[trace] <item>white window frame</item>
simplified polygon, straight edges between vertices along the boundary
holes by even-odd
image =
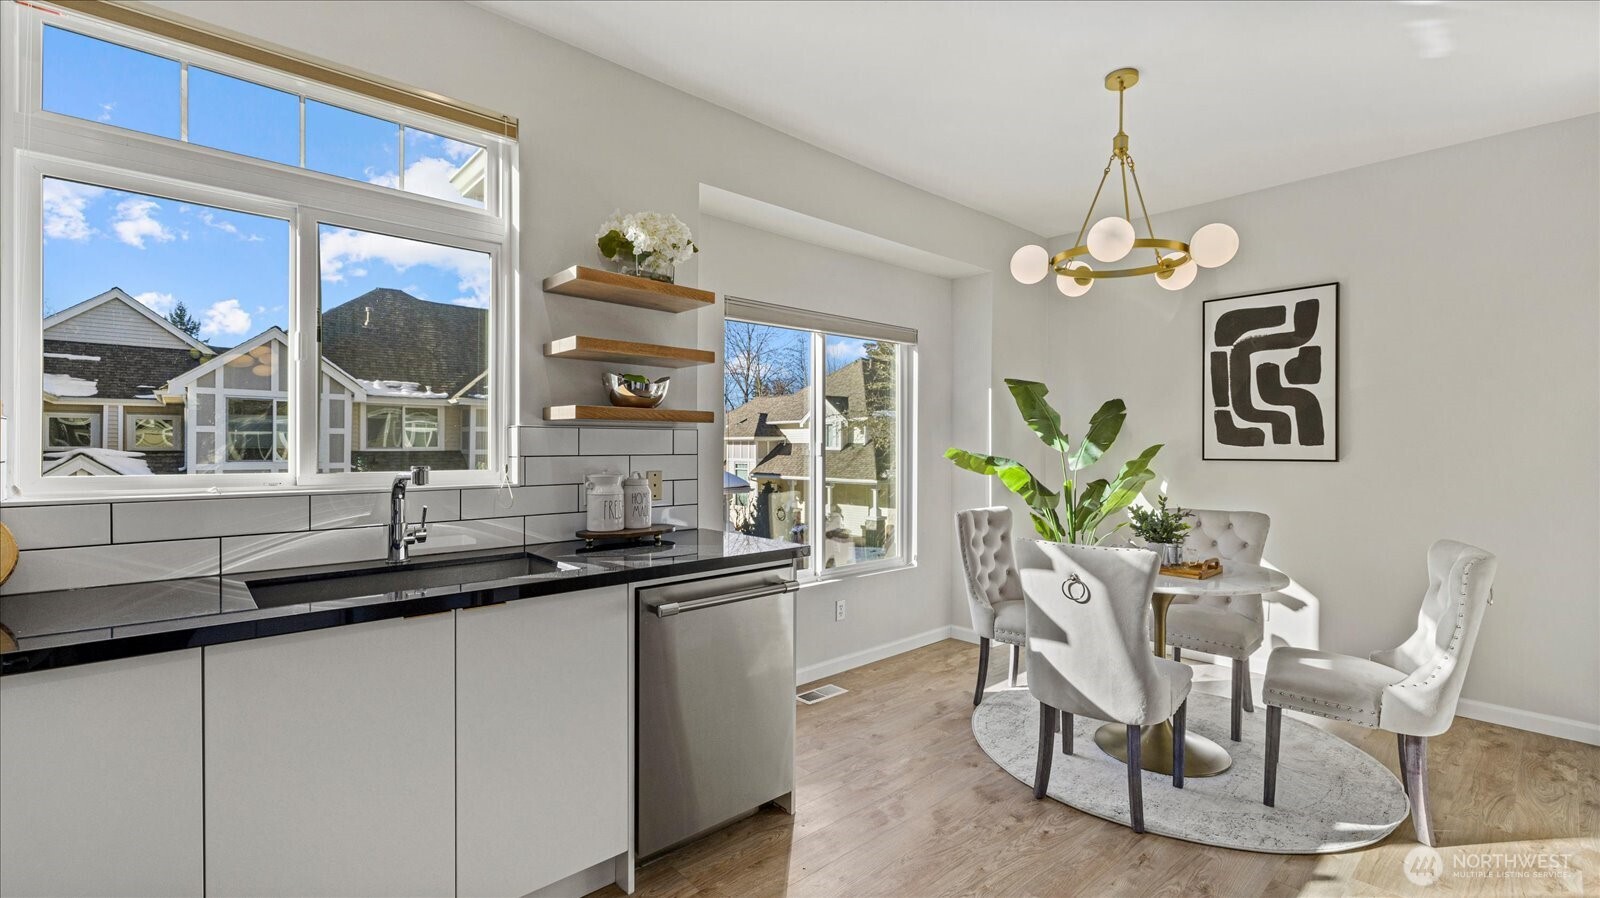
[[[0,105],[0,247],[0,357],[28,360],[40,356],[43,237],[40,227],[42,178],[55,177],[289,221],[290,465],[289,471],[70,478],[44,478],[39,453],[26,448],[42,445],[42,364],[0,365],[0,392],[13,424],[5,433],[6,498],[35,499],[61,497],[279,492],[381,487],[392,481],[392,472],[318,472],[319,354],[315,322],[319,305],[318,224],[352,228],[489,253],[493,272],[488,355],[491,386],[485,440],[490,469],[434,472],[437,485],[494,485],[514,477],[508,436],[517,408],[517,212],[513,196],[519,152],[515,141],[222,56],[80,16],[54,16],[9,2],[0,6]],[[42,34],[45,23],[393,121],[487,148],[485,205],[482,209],[44,111],[41,105]]]
[[[124,410],[123,418],[124,422],[123,446],[130,451],[146,451],[135,448],[137,422],[143,420],[162,420],[172,423],[174,444],[171,448],[147,451],[170,452],[181,452],[184,448],[184,421],[182,415],[165,413],[130,411]]]
[[[825,459],[827,448],[826,401],[824,385],[827,376],[825,344],[827,336],[853,336],[850,319],[835,319],[830,327],[798,327],[788,323],[763,321],[751,316],[726,316],[728,320],[800,331],[809,335],[809,360],[811,375],[808,420],[803,427],[809,434],[810,473],[805,479],[810,486],[806,505],[807,543],[811,549],[807,568],[798,575],[801,582],[821,582],[914,567],[917,563],[917,531],[915,525],[917,478],[915,427],[918,390],[918,345],[912,341],[882,340],[898,346],[895,403],[898,415],[897,427],[896,534],[897,554],[883,559],[830,568],[823,567],[827,503]],[[820,324],[827,324],[830,316],[808,315]],[[751,478],[752,487],[758,489],[760,484]]]
[[[41,417],[40,435],[43,451],[47,452],[68,450],[78,448],[104,448],[104,412],[44,411]],[[55,418],[89,418],[90,427],[91,445],[87,447],[55,446],[48,443],[49,431],[48,420]]]

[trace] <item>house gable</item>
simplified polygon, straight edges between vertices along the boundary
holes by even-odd
[[[161,316],[120,289],[115,288],[49,317],[44,320],[44,339],[83,343],[108,344],[154,348],[195,350],[210,356],[212,349],[172,325]]]

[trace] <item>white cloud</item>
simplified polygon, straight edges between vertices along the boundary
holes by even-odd
[[[342,229],[325,232],[320,241],[320,266],[322,279],[331,282],[342,282],[347,274],[353,275],[360,265],[352,263],[382,262],[401,274],[414,266],[438,268],[453,273],[463,294],[455,301],[466,300],[476,307],[487,307],[491,286],[491,258],[485,253],[367,232]]]
[[[406,166],[404,181],[406,192],[482,207],[482,201],[464,198],[450,181],[450,177],[459,167],[459,161],[437,156],[425,156],[417,159]],[[392,173],[374,174],[370,168],[367,172],[369,183],[392,188],[400,188],[400,179]],[[466,148],[469,156],[475,147],[446,139],[445,153],[454,154],[450,144]]]
[[[85,212],[88,204],[105,192],[103,188],[50,178],[43,181],[42,194],[43,229],[46,239],[87,240],[95,231],[87,222]]]
[[[173,233],[155,219],[154,214],[161,208],[154,200],[138,197],[131,197],[118,204],[112,226],[121,241],[128,245],[143,249],[147,239],[159,242],[168,242],[174,239]]]
[[[865,357],[867,341],[857,339],[832,337],[828,342],[826,351],[830,361],[843,362],[848,362]]]
[[[116,103],[105,103],[101,105],[101,113],[96,119],[101,122],[111,122]]]
[[[487,296],[481,297],[471,297],[459,298],[452,301],[452,305],[474,308],[485,309],[489,308],[489,301]]]
[[[460,162],[468,158],[480,148],[475,145],[458,141],[448,138],[442,138],[442,147],[447,156],[451,159]]]
[[[250,332],[252,324],[251,314],[241,307],[237,298],[217,301],[203,312],[200,335],[203,340],[212,340],[220,336],[242,336]]]
[[[134,295],[134,299],[163,316],[169,315],[177,303],[176,299],[172,294],[150,291]]]
[[[259,242],[264,239],[256,234],[243,232],[231,222],[217,216],[212,210],[202,208],[195,214],[205,225],[236,237],[247,242]],[[180,211],[187,211],[185,207],[180,207]]]

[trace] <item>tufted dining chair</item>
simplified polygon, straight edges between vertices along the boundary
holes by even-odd
[[[1267,706],[1264,804],[1274,806],[1282,709],[1287,709],[1397,733],[1403,778],[1419,842],[1434,845],[1427,795],[1426,739],[1445,732],[1452,722],[1485,609],[1492,601],[1492,583],[1498,565],[1495,556],[1471,545],[1442,539],[1431,546],[1427,559],[1429,584],[1421,604],[1416,631],[1395,649],[1372,653],[1367,659],[1301,648],[1279,647],[1270,656],[1262,695]]]
[[[1168,610],[1166,636],[1174,651],[1174,660],[1180,660],[1183,648],[1232,660],[1232,690],[1230,736],[1233,741],[1241,740],[1242,711],[1253,710],[1248,660],[1263,642],[1263,610],[1261,594],[1229,596],[1177,596]],[[1211,557],[1260,565],[1270,525],[1270,517],[1260,512],[1191,509],[1191,527],[1183,544],[1186,556],[1199,559]]]
[[[966,581],[972,626],[979,639],[980,653],[974,707],[981,703],[987,679],[990,643],[996,641],[1010,646],[1009,685],[1017,687],[1025,631],[1022,587],[1015,564],[1012,542],[1012,513],[1006,506],[963,510],[956,514],[959,547]]]
[[[1183,788],[1185,708],[1193,674],[1188,666],[1153,655],[1145,628],[1145,614],[1159,565],[1154,552],[1025,540],[1018,545],[1018,561],[1025,598],[1029,690],[1040,703],[1040,730],[1034,794],[1037,799],[1046,795],[1054,753],[1054,735],[1059,721],[1063,753],[1073,754],[1073,714],[1125,724],[1130,815],[1134,832],[1144,832],[1141,778],[1141,739],[1144,727],[1173,719],[1173,786]]]

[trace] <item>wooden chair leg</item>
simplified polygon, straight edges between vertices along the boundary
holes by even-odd
[[[1074,755],[1074,719],[1071,713],[1062,711],[1060,715],[1061,745],[1063,754]]]
[[[1275,789],[1279,756],[1282,708],[1268,704],[1266,711],[1266,734],[1264,758],[1265,765],[1263,802],[1267,807],[1275,806]]]
[[[1055,729],[1059,715],[1056,709],[1040,703],[1040,728],[1035,777],[1034,795],[1036,799],[1042,799],[1046,795],[1052,765]]]
[[[1414,829],[1418,840],[1421,844],[1432,847],[1435,843],[1428,803],[1427,768],[1426,751],[1427,741],[1426,737],[1402,736],[1403,756],[1402,763]]]
[[[1230,714],[1230,740],[1237,742],[1241,740],[1242,714],[1248,675],[1245,661],[1238,659],[1234,659],[1232,665],[1232,694]]]
[[[1130,814],[1133,831],[1141,834],[1145,832],[1143,815],[1141,765],[1141,748],[1142,726],[1127,726],[1127,762]]]
[[[1173,718],[1173,768],[1172,781],[1174,788],[1182,789],[1184,784],[1184,764],[1185,758],[1184,745],[1186,729],[1186,718],[1187,698],[1179,706]]]
[[[1014,688],[1019,687],[1022,663],[1021,659],[1022,645],[1009,645],[1009,687]]]
[[[1172,649],[1172,660],[1178,662],[1182,662],[1182,651],[1180,647],[1174,646]]]
[[[1249,663],[1247,658],[1244,662],[1243,672],[1245,676],[1243,694],[1243,708],[1246,713],[1252,713],[1256,710],[1253,701],[1253,689],[1249,675]]]
[[[973,701],[975,707],[980,705],[984,694],[987,680],[990,649],[990,639],[980,636],[979,643],[980,652],[976,686]]]

